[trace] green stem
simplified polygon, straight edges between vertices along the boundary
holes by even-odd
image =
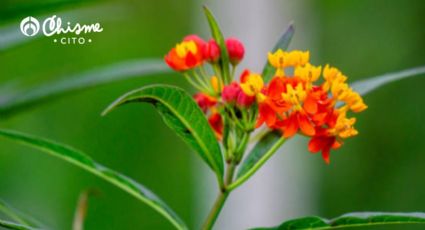
[[[204,230],[211,230],[218,216],[221,211],[226,200],[229,194],[229,192],[220,192],[219,196],[218,196],[210,213],[207,218],[207,219],[202,228]]]
[[[233,162],[227,165],[227,168],[225,181],[225,185],[221,190],[204,224],[202,228],[204,230],[211,230],[216,221],[223,207],[226,200],[230,193],[230,190],[227,189],[226,186],[232,183],[236,166]]]
[[[231,79],[234,80],[235,80],[235,73],[236,67],[234,65],[230,65],[232,66],[231,75]]]
[[[204,90],[202,90],[208,93],[208,94],[213,95],[214,93],[214,91],[208,81],[207,83],[206,80],[203,76],[201,76],[195,71],[197,70],[193,70],[193,75],[194,75],[196,80],[201,87],[203,87]]]
[[[193,87],[202,92],[203,90],[204,92],[204,89],[190,78],[192,77],[187,74],[185,72],[184,75],[186,79]]]
[[[273,155],[286,140],[285,138],[280,138],[262,157],[251,169],[242,176],[237,179],[234,183],[230,184],[227,188],[230,192],[236,188],[242,184],[247,180]]]
[[[244,133],[237,149],[235,154],[236,156],[235,163],[238,164],[239,164],[243,156],[250,138],[250,133],[248,132],[244,132]]]

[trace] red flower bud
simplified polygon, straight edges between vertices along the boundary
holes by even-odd
[[[216,99],[210,96],[206,95],[202,93],[198,93],[193,96],[193,97],[196,102],[201,109],[204,113],[207,112],[208,109],[216,105],[217,101]]]
[[[237,105],[243,107],[250,107],[255,101],[255,96],[251,96],[247,95],[241,90],[240,91],[237,98]]]
[[[210,125],[213,129],[217,138],[217,139],[221,140],[222,139],[223,127],[223,121],[221,115],[218,113],[213,113],[208,119],[208,121]]]
[[[203,52],[204,59],[210,62],[217,62],[220,56],[220,49],[218,45],[214,39],[212,39],[208,41],[204,47]]]
[[[193,35],[188,35],[185,37],[184,37],[183,41],[194,41],[199,49],[202,50],[203,50],[205,46],[207,43],[201,38],[197,35],[191,34]]]
[[[234,65],[236,65],[243,59],[244,55],[244,47],[243,45],[238,39],[234,38],[230,38],[226,39],[226,45],[228,52],[230,60],[230,62]]]
[[[239,94],[241,91],[241,89],[238,83],[234,82],[233,81],[230,85],[224,86],[222,93],[222,97],[223,101],[228,103],[232,103],[236,102],[237,99]]]

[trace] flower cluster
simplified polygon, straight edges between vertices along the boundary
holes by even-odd
[[[366,109],[367,107],[359,94],[351,89],[346,82],[347,78],[337,69],[328,65],[323,68],[314,66],[309,63],[309,53],[298,51],[286,52],[279,50],[274,53],[269,53],[268,56],[269,63],[276,69],[276,73],[268,85],[261,92],[263,98],[259,104],[259,115],[257,127],[264,123],[270,128],[281,130],[284,137],[288,138],[293,136],[298,132],[311,138],[308,147],[312,153],[321,152],[324,160],[329,164],[329,158],[330,150],[339,148],[342,143],[342,139],[357,135],[357,131],[353,126],[357,119],[347,117],[347,113],[351,111],[357,113]],[[320,83],[320,77],[324,78]]]
[[[344,139],[357,135],[357,131],[353,126],[357,119],[347,116],[351,113],[359,113],[367,108],[360,95],[351,89],[347,83],[347,77],[337,69],[328,65],[323,68],[309,63],[309,52],[297,51],[286,52],[280,49],[268,55],[269,64],[275,68],[275,73],[269,82],[264,82],[263,77],[259,74],[247,70],[243,70],[238,81],[227,81],[223,76],[223,66],[220,47],[213,38],[207,42],[195,35],[188,35],[165,56],[165,61],[171,68],[184,74],[189,82],[201,92],[194,95],[194,99],[208,117],[208,121],[225,148],[233,149],[235,160],[239,161],[242,154],[237,152],[241,145],[246,146],[247,139],[252,131],[264,125],[270,129],[281,131],[284,138],[289,138],[298,133],[310,138],[308,149],[313,153],[321,152],[326,163],[330,162],[330,150],[339,148],[342,144]],[[244,56],[244,47],[240,41],[234,38],[228,38],[225,42],[225,46],[229,59],[233,76],[235,68]],[[205,63],[210,64],[211,68],[207,69]],[[206,74],[210,70],[215,74]]]

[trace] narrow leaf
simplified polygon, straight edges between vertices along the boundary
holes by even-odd
[[[98,68],[88,71],[70,76],[66,76],[56,81],[50,82],[22,92],[17,93],[14,95],[0,95],[0,115],[8,115],[37,105],[41,103],[56,99],[66,95],[98,86],[123,80],[163,73],[170,72],[170,69],[164,64],[162,60],[156,59],[145,59],[143,60],[136,60],[126,61]]]
[[[0,213],[2,213],[14,221],[15,221],[20,224],[31,226],[37,226],[39,227],[43,225],[38,221],[33,218],[28,216],[29,215],[24,214],[16,209],[5,202],[1,200],[0,201]]]
[[[232,80],[230,75],[229,62],[229,57],[227,49],[223,35],[217,22],[217,21],[212,13],[208,8],[209,7],[204,6],[204,12],[207,18],[213,38],[214,38],[220,48],[220,64],[222,71],[222,76],[225,83],[225,84],[229,84]]]
[[[375,212],[361,212],[357,213],[351,213],[343,215],[334,219],[329,220],[322,218],[314,216],[301,218],[287,221],[276,227],[266,228],[256,228],[256,230],[316,230],[335,229],[370,226],[377,225],[411,224],[425,224],[425,213],[397,213]]]
[[[87,155],[80,151],[65,145],[48,140],[14,131],[0,129],[0,136],[37,149],[75,165],[99,177],[123,190],[149,206],[158,212],[171,222],[177,229],[187,229],[183,221],[158,197],[152,192],[132,179],[128,177],[99,164],[93,160]]]
[[[292,23],[291,23],[287,29],[282,35],[279,40],[274,47],[272,51],[273,52],[277,51],[279,49],[285,50],[288,48],[295,31],[295,29]],[[263,69],[262,75],[265,82],[269,82],[272,78],[275,72],[275,71],[274,67],[270,65],[270,64],[267,60],[266,63]]]
[[[275,153],[286,140],[279,132],[267,132],[254,147],[243,162],[242,165],[237,174],[237,178],[228,188],[232,190],[244,183],[247,180]]]
[[[243,162],[240,167],[237,173],[237,178],[239,178],[248,172],[264,155],[282,136],[282,135],[277,132],[269,132],[263,136],[248,154]]]
[[[166,124],[174,131],[188,144],[198,152],[201,157],[216,173],[219,181],[221,182],[223,174],[223,160],[220,147],[215,136],[206,119],[204,114],[196,103],[188,93],[177,87],[161,85],[152,85],[132,91],[120,97],[107,108],[103,113],[104,115],[121,105],[133,102],[147,102],[153,104],[158,111],[162,116]]]
[[[368,78],[364,80],[360,80],[353,83],[351,85],[354,90],[358,92],[362,95],[364,95],[380,87],[392,82],[416,76],[424,75],[425,73],[425,66],[422,66],[414,68],[386,74],[374,77]]]
[[[2,227],[6,229],[17,230],[37,230],[37,228],[35,228],[28,226],[23,225],[3,220],[0,219],[0,227]]]

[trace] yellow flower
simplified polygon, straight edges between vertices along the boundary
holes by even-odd
[[[306,99],[307,95],[307,93],[303,86],[303,85],[300,81],[295,87],[295,88],[290,84],[289,83],[286,87],[286,92],[282,93],[282,99],[288,102],[294,106],[295,106],[295,109],[299,110],[302,108],[301,103]]]
[[[240,86],[242,90],[246,95],[250,96],[254,96],[260,93],[264,86],[264,83],[261,75],[253,73],[251,73],[248,71],[244,73],[241,78],[241,82]]]
[[[280,49],[273,53],[269,52],[268,55],[268,60],[271,65],[275,68],[277,69],[275,75],[278,76],[284,76],[284,73],[283,68],[287,66],[285,66],[286,53],[282,50]]]
[[[341,110],[346,111],[349,109],[353,111],[354,112],[360,112],[366,109],[367,109],[367,105],[364,103],[362,98],[358,93],[354,91],[349,87],[347,83],[337,81],[332,84],[331,88],[331,92],[334,97],[335,98],[340,101],[344,102],[346,105],[341,108]]]
[[[344,101],[350,109],[351,110],[356,113],[364,111],[366,108],[367,110],[367,106],[364,102],[362,98],[358,93],[351,90],[349,94],[344,99]]]
[[[338,115],[338,116],[335,127],[331,129],[328,131],[334,135],[337,135],[342,138],[346,138],[354,136],[358,134],[358,131],[352,126],[355,124],[356,120],[355,118],[347,118],[345,112],[343,112]]]
[[[276,68],[276,76],[283,76],[285,75],[284,70],[284,68],[289,67],[294,67],[303,66],[307,64],[309,60],[309,53],[308,51],[304,52],[296,50],[290,52],[286,52],[281,49],[278,49],[277,51],[273,53],[269,52],[268,55],[268,60],[271,65],[275,68]]]
[[[304,66],[299,66],[295,68],[294,75],[295,76],[299,77],[301,79],[306,82],[306,87],[307,89],[311,89],[313,85],[313,83],[319,79],[321,72],[321,66],[317,67],[314,66],[308,63]]]
[[[286,66],[294,66],[292,67],[302,66],[306,65],[309,61],[309,53],[308,51],[302,52],[304,51],[295,50],[294,51],[288,52],[286,56]]]
[[[328,65],[326,65],[323,71],[323,77],[325,80],[324,84],[323,85],[323,89],[326,91],[330,90],[332,86],[332,84],[343,83],[347,80],[347,77],[342,74],[337,68],[331,67]]]

